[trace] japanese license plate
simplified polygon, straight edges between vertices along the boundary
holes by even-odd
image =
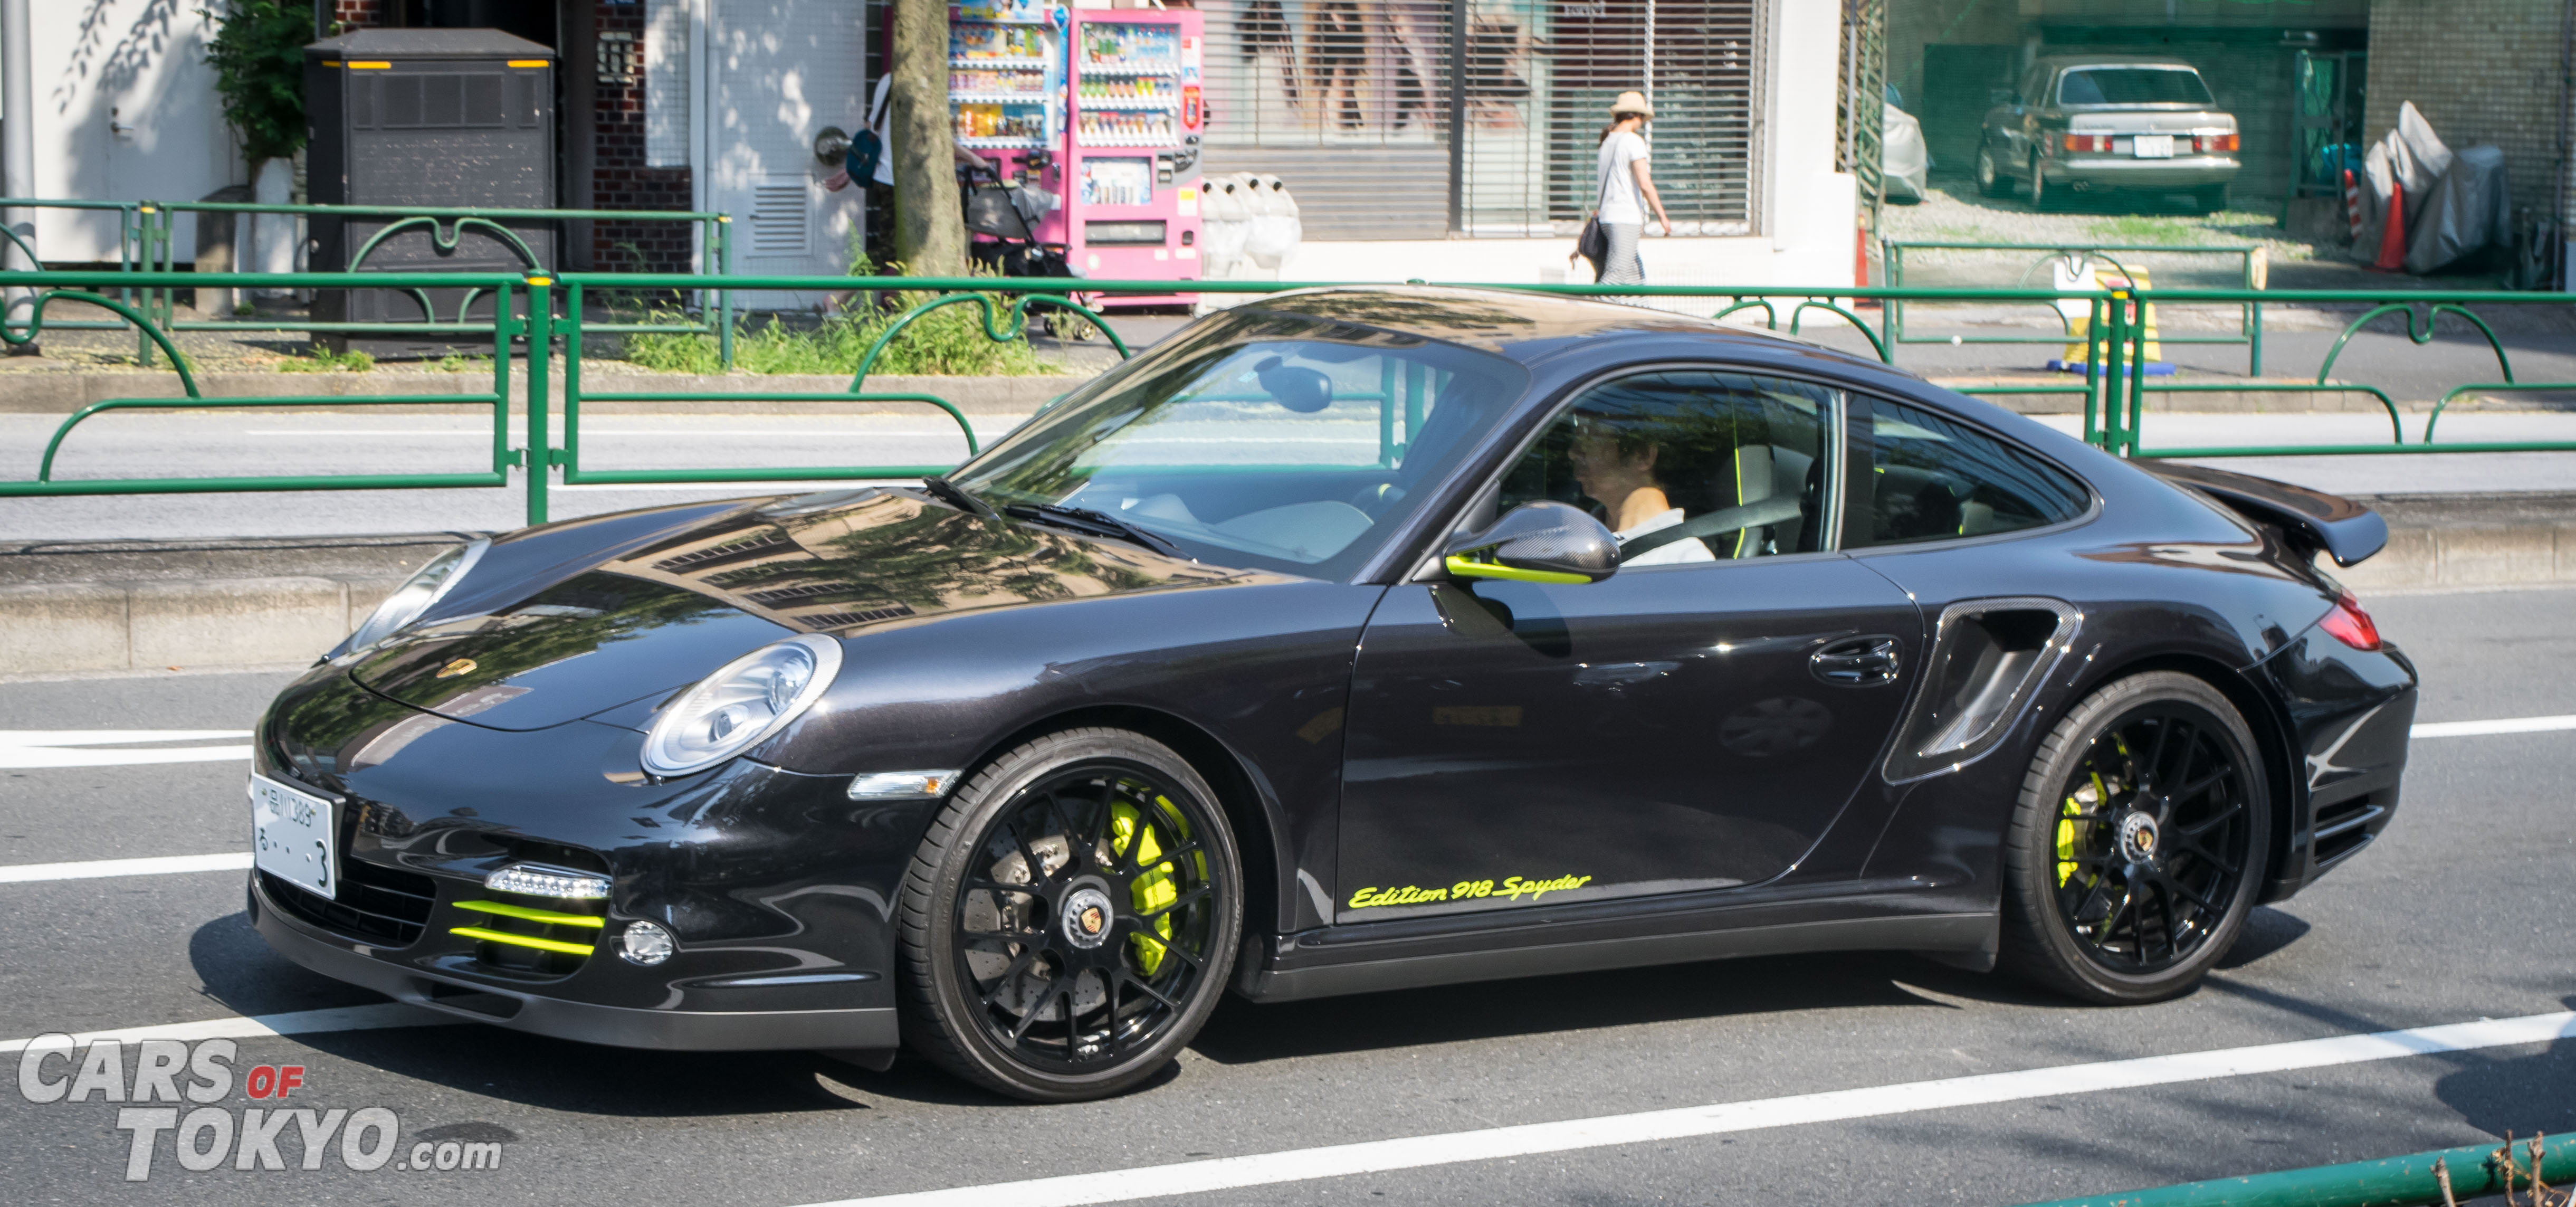
[[[336,899],[336,870],[333,843],[336,833],[336,803],[255,774],[250,777],[248,790],[253,814],[254,867],[324,897]]]
[[[2136,135],[2133,140],[2133,156],[2137,158],[2172,158],[2175,154],[2175,136],[2170,134],[2157,135]]]

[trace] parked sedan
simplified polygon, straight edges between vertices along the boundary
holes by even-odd
[[[2218,109],[2204,80],[2191,64],[2176,59],[2088,55],[2037,59],[2014,90],[1985,115],[1974,171],[1980,191],[1988,196],[2009,196],[2016,181],[2025,182],[2035,208],[2050,209],[2069,193],[2190,192],[2204,213],[2225,209],[2228,185],[2239,172],[2240,134],[2235,116]]]
[[[271,945],[313,970],[461,1017],[573,1040],[655,1049],[819,1049],[880,1068],[900,1046],[996,1092],[1054,1102],[1122,1092],[1167,1067],[1227,991],[1259,1002],[1796,950],[1913,951],[2112,1005],[2183,994],[2229,950],[2256,904],[2283,899],[2370,845],[2397,807],[2417,675],[2315,559],[2353,563],[2385,542],[2385,524],[2349,502],[2235,474],[2135,464],[1870,360],[1652,310],[1504,292],[1375,287],[1282,293],[1205,318],[1046,411],[945,478],[808,495],[679,504],[529,528],[441,556],[277,699],[256,730],[250,916]]]

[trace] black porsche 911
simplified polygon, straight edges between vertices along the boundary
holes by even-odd
[[[2315,558],[2351,565],[2387,539],[2378,517],[2343,500],[2236,474],[2132,463],[1893,369],[1813,346],[1643,309],[1499,292],[1382,287],[1281,293],[1204,319],[1056,404],[947,477],[910,485],[658,507],[517,531],[440,557],[275,702],[257,730],[251,915],[270,944],[311,969],[429,1007],[536,1033],[645,1049],[816,1049],[880,1068],[900,1045],[1001,1093],[1054,1101],[1118,1093],[1167,1066],[1227,990],[1260,1001],[1789,951],[1911,951],[2117,1005],[2184,993],[2231,947],[2253,906],[2287,897],[2376,838],[2396,808],[2417,676]]]

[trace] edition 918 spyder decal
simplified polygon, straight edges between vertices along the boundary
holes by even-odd
[[[1574,889],[1586,885],[1593,877],[1567,874],[1550,879],[1540,879],[1511,876],[1498,883],[1490,879],[1461,881],[1448,888],[1407,886],[1383,888],[1364,887],[1353,894],[1346,908],[1354,909],[1449,902],[1501,896],[1514,901],[1525,894],[1534,901],[1546,893]]]

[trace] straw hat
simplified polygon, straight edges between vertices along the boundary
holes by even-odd
[[[1610,111],[1614,118],[1630,114],[1634,114],[1649,119],[1654,118],[1653,109],[1639,90],[1627,90],[1619,94],[1611,104]]]

